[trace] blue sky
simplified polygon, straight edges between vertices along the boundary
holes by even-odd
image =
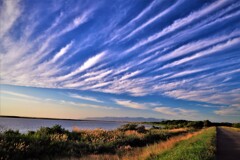
[[[209,119],[213,121],[227,121],[236,122],[240,120],[240,2],[236,0],[160,0],[156,1],[148,0],[118,0],[114,1],[108,0],[97,1],[89,0],[54,0],[50,1],[28,0],[6,0],[0,2],[0,25],[1,83],[1,115],[35,116],[40,117],[79,118],[98,116],[127,116],[134,117],[138,116],[174,119],[187,119],[196,120]]]

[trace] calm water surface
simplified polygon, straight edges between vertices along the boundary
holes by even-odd
[[[55,120],[37,119],[17,118],[8,118],[0,117],[0,130],[4,130],[9,129],[18,130],[22,133],[26,133],[28,131],[35,131],[41,127],[51,127],[54,125],[58,124],[62,126],[64,128],[70,131],[72,131],[73,127],[77,127],[81,129],[92,129],[101,128],[107,130],[112,130],[117,128],[126,123],[122,122],[117,122],[97,121],[82,121],[62,120]]]

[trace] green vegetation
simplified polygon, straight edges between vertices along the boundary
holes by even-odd
[[[148,129],[138,123],[130,123],[122,126],[115,130],[108,131],[100,129],[90,130],[81,130],[76,128],[71,132],[58,125],[51,127],[43,127],[36,131],[30,131],[24,134],[17,131],[9,130],[0,132],[0,159],[24,159],[28,158],[33,159],[37,158],[44,159],[51,159],[61,157],[84,157],[87,155],[124,155],[135,147],[137,148],[152,145],[176,136],[212,126],[226,126],[239,127],[239,123],[232,124],[226,123],[213,123],[207,120],[203,121],[170,120],[167,121],[146,123],[154,126],[152,128]],[[210,160],[214,155],[215,148],[214,144],[216,131],[213,127],[210,129],[203,129],[204,132],[185,141],[179,142],[175,148],[155,157],[157,159],[175,159]],[[146,153],[151,152],[146,149]],[[166,144],[171,144],[174,142],[170,142]],[[163,130],[161,126],[165,126]]]
[[[144,128],[146,127],[142,125],[138,126],[138,124],[134,123],[129,123],[124,125],[123,125],[118,129],[121,131],[134,130],[138,132],[139,133],[145,133],[148,131]]]
[[[154,128],[162,127],[166,129],[170,129],[183,128],[187,128],[200,129],[204,127],[208,127],[212,125],[212,124],[209,120],[201,121],[195,121],[179,120],[164,120],[166,121],[158,122],[147,122],[147,124],[149,124],[153,125]]]
[[[232,126],[232,127],[239,128],[240,128],[240,123],[234,123]]]
[[[240,123],[236,123],[222,122],[212,122],[208,120],[201,121],[197,121],[179,120],[164,120],[166,121],[156,122],[146,122],[143,124],[148,124],[153,125],[153,128],[163,128],[168,129],[185,128],[189,128],[198,129],[205,128],[213,126],[226,126],[231,127],[240,128]]]
[[[161,160],[214,160],[215,158],[215,154],[216,148],[215,144],[216,138],[216,129],[214,126],[203,131],[202,133],[187,140],[182,141],[176,144],[176,146],[169,150],[159,155],[158,155],[154,158],[151,157],[150,159]]]
[[[32,159],[36,158],[47,159],[51,159],[59,157],[80,157],[84,155],[93,154],[99,154],[108,153],[113,154],[132,147],[141,147],[161,141],[167,140],[168,138],[188,132],[186,131],[172,132],[164,131],[157,129],[152,129],[146,130],[144,126],[140,126],[133,124],[127,124],[115,130],[109,131],[99,129],[93,130],[83,130],[75,129],[74,131],[70,132],[64,129],[60,126],[56,125],[50,128],[48,127],[43,127],[36,131],[30,131],[27,133],[23,134],[16,131],[10,130],[0,133],[0,159],[24,159],[28,158]]]

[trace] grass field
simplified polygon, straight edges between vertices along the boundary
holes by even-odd
[[[154,157],[150,157],[147,159],[162,160],[213,160],[215,159],[216,145],[215,147],[216,135],[216,127],[212,127],[205,130],[201,133],[187,140],[181,141],[180,142],[176,144],[176,146]]]
[[[90,159],[105,160],[111,159],[112,160],[144,160],[148,159],[163,160],[213,160],[215,157],[216,127],[205,128],[203,129],[199,128],[198,123],[189,122],[192,124],[182,128],[177,128],[169,127],[165,129],[154,127],[147,129],[143,126],[132,123],[127,124],[117,129],[109,131],[100,129],[90,130],[82,130],[78,128],[74,128],[73,131],[68,131],[58,125],[51,127],[43,127],[36,131],[30,131],[27,133],[20,133],[17,131],[9,130],[0,132],[0,159],[24,159],[28,158],[33,159],[37,158],[48,159],[68,158],[86,160]]]
[[[188,139],[201,133],[201,131],[195,131],[197,132],[193,132],[184,134],[177,136],[172,137],[165,141],[163,141],[153,144],[144,147],[140,147],[132,148],[123,152],[119,152],[118,154],[95,154],[86,156],[81,158],[81,160],[87,160],[91,159],[98,160],[145,160],[151,157],[153,157],[163,152],[172,148],[177,142]],[[184,129],[179,129],[179,131],[182,130]],[[177,129],[176,131],[173,132],[177,132]]]
[[[230,127],[222,127],[225,128],[228,130],[232,130],[235,131],[240,132],[240,128]]]
[[[170,131],[158,129],[147,129],[143,126],[138,126],[134,124],[127,124],[115,130],[110,131],[99,129],[91,130],[87,130],[75,129],[71,132],[65,129],[58,125],[51,127],[43,127],[36,131],[30,131],[27,133],[19,133],[18,131],[8,130],[0,133],[0,159],[35,159],[39,158],[44,159],[56,159],[64,157],[75,157],[77,158],[86,156],[90,154],[115,154],[120,153],[124,154],[130,150],[137,147],[144,147],[161,141],[165,141],[172,137],[177,136],[188,133],[189,131],[185,129],[181,130],[176,130]]]

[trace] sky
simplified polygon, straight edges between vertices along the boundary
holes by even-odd
[[[136,0],[103,0],[99,1],[87,0],[1,0],[0,5],[0,84],[1,99],[0,114],[5,115],[79,119],[89,117],[115,116],[120,117],[151,117],[168,119],[209,120],[216,121],[240,122],[240,0]]]

